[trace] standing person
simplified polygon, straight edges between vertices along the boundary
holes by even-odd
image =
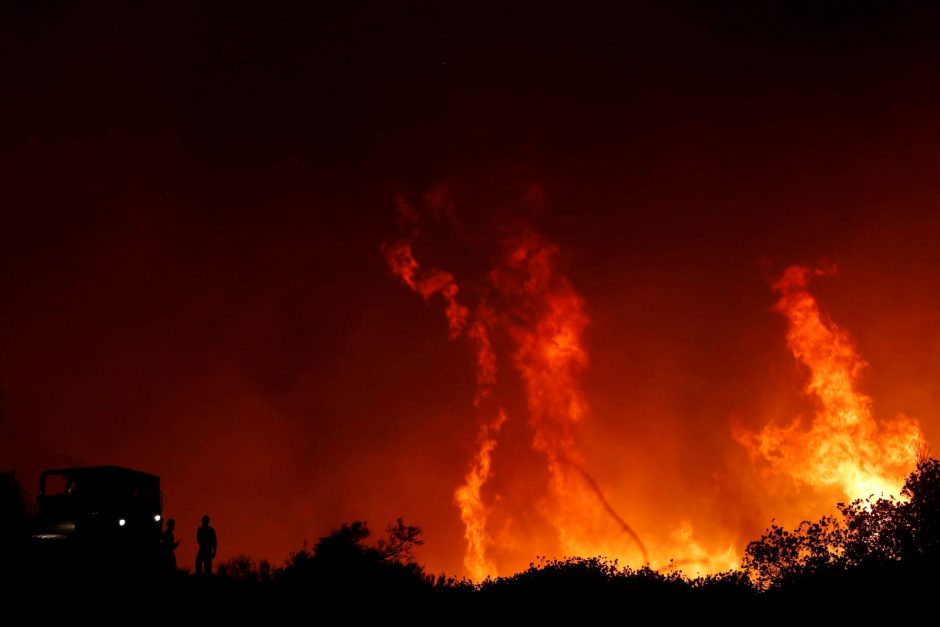
[[[217,546],[217,538],[215,530],[209,525],[210,519],[207,514],[202,517],[202,525],[198,528],[196,537],[198,548],[196,559],[196,575],[204,574],[208,575],[212,573],[212,562],[216,554]]]
[[[175,573],[177,566],[175,550],[179,546],[180,542],[175,540],[175,520],[171,518],[167,520],[166,529],[163,534],[161,542],[166,561],[167,569],[170,574]]]

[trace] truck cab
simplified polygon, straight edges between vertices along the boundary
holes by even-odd
[[[155,547],[159,545],[162,529],[163,512],[159,477],[148,473],[116,466],[96,466],[46,470],[41,475],[32,535],[34,540],[46,543],[86,544],[96,547]]]

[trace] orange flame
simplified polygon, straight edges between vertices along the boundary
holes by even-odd
[[[580,386],[580,376],[587,364],[587,352],[582,341],[582,334],[588,322],[583,299],[564,277],[557,276],[552,263],[558,248],[529,232],[512,246],[502,267],[490,274],[492,282],[511,302],[510,333],[517,346],[513,361],[525,384],[530,424],[535,432],[532,447],[547,457],[552,502],[545,512],[557,531],[564,550],[574,554],[597,554],[598,518],[610,518],[629,536],[641,553],[644,564],[648,561],[647,552],[638,535],[615,511],[585,468],[583,458],[573,434],[573,426],[587,415],[588,405]]]
[[[478,448],[473,464],[465,477],[465,483],[455,491],[455,497],[465,529],[464,536],[467,542],[467,547],[464,562],[466,568],[473,578],[480,580],[497,574],[495,566],[487,557],[489,538],[486,528],[489,512],[482,496],[482,488],[491,476],[491,455],[497,444],[496,437],[506,418],[505,412],[501,409],[492,422],[484,422],[481,426],[478,438]]]
[[[501,407],[493,419],[481,423],[477,441],[477,449],[472,466],[465,476],[465,482],[455,490],[454,497],[460,511],[461,519],[465,526],[464,536],[467,542],[464,564],[471,576],[479,580],[498,574],[495,567],[487,556],[487,550],[490,542],[486,527],[490,511],[483,500],[482,489],[491,477],[492,453],[497,444],[496,438],[506,418],[505,411]],[[478,409],[483,400],[490,396],[496,380],[496,358],[488,331],[493,323],[493,311],[483,302],[477,309],[468,333],[476,348],[477,368],[477,391],[473,403]]]
[[[491,274],[491,279],[496,287],[515,301],[512,305],[514,318],[509,330],[518,347],[514,357],[516,366],[524,380],[530,412],[530,422],[535,430],[533,446],[554,461],[561,455],[574,461],[579,461],[580,455],[573,441],[571,426],[586,415],[587,405],[579,385],[580,373],[587,364],[587,354],[581,342],[581,335],[588,322],[583,300],[565,279],[553,277],[552,258],[557,252],[557,248],[544,242],[537,235],[527,234],[507,255],[504,266]]]
[[[795,479],[814,487],[838,487],[849,499],[897,495],[907,475],[916,465],[916,446],[924,440],[918,423],[902,414],[880,425],[873,419],[871,398],[858,390],[859,375],[867,364],[859,355],[848,333],[821,312],[815,299],[807,290],[809,277],[826,273],[792,265],[773,287],[781,295],[773,309],[787,317],[789,325],[787,336],[788,344],[794,356],[809,368],[810,376],[805,392],[817,401],[817,409],[808,430],[801,429],[800,417],[788,426],[767,425],[760,434],[736,433],[735,437],[753,453],[766,459],[775,471],[785,472]]]
[[[465,530],[467,545],[465,565],[471,575],[479,579],[496,574],[495,568],[487,557],[488,535],[486,528],[488,511],[481,492],[491,475],[491,456],[497,444],[496,437],[507,416],[501,407],[493,419],[481,422],[474,462],[465,477],[465,482],[455,490],[455,498]],[[409,287],[420,294],[426,302],[433,294],[440,293],[446,304],[445,312],[451,339],[456,339],[466,326],[469,310],[457,300],[458,287],[451,273],[435,270],[423,274],[413,254],[410,241],[403,240],[382,246],[382,250],[391,269]],[[476,349],[477,373],[477,389],[473,404],[479,408],[482,401],[490,395],[496,380],[496,357],[488,334],[494,316],[486,303],[481,303],[467,332]],[[400,197],[398,201],[399,218],[407,222],[417,223],[417,213]]]
[[[392,271],[427,301],[439,294],[444,303],[451,339],[465,333],[474,348],[476,363],[476,391],[473,402],[481,417],[473,458],[453,498],[464,526],[466,571],[475,580],[497,575],[505,555],[518,549],[539,551],[553,545],[568,555],[590,556],[605,555],[631,565],[651,564],[651,556],[658,569],[705,573],[733,568],[739,564],[738,533],[722,530],[711,520],[697,528],[685,517],[651,535],[650,549],[619,513],[590,472],[577,437],[577,425],[591,413],[580,381],[589,362],[584,337],[589,321],[584,300],[557,266],[558,247],[531,231],[507,242],[506,252],[489,277],[490,293],[472,312],[458,300],[458,287],[452,275],[439,270],[423,271],[413,256],[412,245],[418,233],[419,215],[399,197],[399,224],[410,229],[410,237],[381,247]],[[810,371],[805,392],[817,405],[809,425],[797,419],[788,426],[769,425],[757,434],[735,429],[733,436],[773,470],[816,489],[840,490],[850,498],[896,494],[915,462],[917,444],[923,441],[918,423],[902,415],[880,423],[874,419],[871,398],[859,390],[859,378],[865,365],[848,333],[822,313],[807,287],[811,277],[823,273],[794,265],[772,286],[779,297],[774,309],[788,320],[787,341],[793,356]],[[494,480],[495,451],[506,413],[496,395],[497,355],[493,330],[505,331],[512,350],[512,363],[524,388],[532,450],[544,459],[548,473],[546,496],[536,504],[554,537],[519,543],[515,512],[503,512],[493,505],[507,501],[497,497],[490,503],[485,486]],[[451,209],[445,197],[438,194],[427,200],[446,216]],[[502,524],[500,533],[491,536],[488,527]]]
[[[596,554],[598,536],[609,535],[609,529],[600,532],[598,520],[613,520],[616,532],[628,536],[645,563],[649,562],[647,551],[638,535],[617,513],[586,468],[571,427],[586,415],[589,407],[580,388],[580,376],[587,363],[587,353],[581,338],[588,321],[582,297],[574,290],[566,278],[556,275],[552,261],[558,249],[530,232],[513,245],[501,266],[489,274],[493,286],[505,297],[507,314],[498,320],[506,323],[517,348],[513,361],[525,384],[530,426],[534,429],[533,448],[546,456],[549,473],[551,502],[542,509],[558,533],[563,549],[571,553]],[[411,240],[403,240],[381,247],[391,270],[426,300],[436,293],[444,298],[451,339],[458,337],[465,329],[475,348],[477,365],[477,390],[473,404],[478,408],[491,395],[496,379],[496,357],[489,333],[497,318],[486,302],[481,303],[467,329],[469,310],[457,301],[458,287],[451,274],[437,270],[422,272],[412,252]],[[498,574],[487,554],[490,540],[486,527],[490,512],[483,497],[483,488],[492,475],[492,456],[500,428],[507,418],[501,407],[493,418],[481,421],[473,463],[454,495],[464,525],[467,544],[464,565],[475,579]],[[403,223],[417,225],[417,215],[408,204],[399,198],[399,218]]]

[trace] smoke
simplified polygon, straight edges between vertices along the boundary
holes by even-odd
[[[451,339],[457,338],[465,326],[470,311],[458,302],[457,295],[459,291],[452,274],[438,270],[422,271],[412,252],[411,241],[402,240],[382,246],[382,251],[392,271],[401,278],[403,283],[418,293],[427,301],[435,294],[439,294],[445,302],[445,311]]]

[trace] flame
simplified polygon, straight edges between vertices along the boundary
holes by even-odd
[[[573,441],[571,427],[586,415],[587,405],[579,384],[580,373],[587,364],[587,354],[581,342],[581,335],[588,322],[582,298],[571,287],[566,278],[554,278],[551,259],[558,249],[532,234],[528,234],[512,247],[503,266],[491,274],[491,280],[497,289],[510,297],[513,314],[509,332],[518,347],[513,360],[525,383],[531,424],[535,431],[533,446],[553,460],[563,457],[580,462],[580,455]]]
[[[478,580],[497,575],[497,570],[487,554],[490,539],[486,528],[489,515],[489,509],[483,499],[482,490],[491,477],[492,467],[492,453],[497,444],[497,435],[506,418],[505,410],[500,407],[492,420],[481,421],[473,464],[465,476],[464,483],[456,489],[454,496],[465,530],[464,536],[467,542],[464,564],[471,576]],[[490,329],[493,323],[493,312],[484,301],[476,309],[473,321],[468,330],[468,334],[475,347],[477,366],[476,370],[477,386],[474,404],[479,410],[484,400],[490,397],[496,380],[496,357],[490,338]]]
[[[773,288],[781,296],[773,308],[788,319],[787,341],[792,354],[810,370],[810,377],[805,389],[806,394],[815,399],[817,407],[808,430],[803,428],[799,417],[787,426],[767,425],[758,435],[740,431],[733,435],[756,456],[764,457],[775,471],[787,473],[794,479],[814,487],[837,487],[850,499],[897,495],[907,475],[915,467],[917,445],[924,440],[918,423],[902,414],[879,425],[875,420],[872,411],[872,399],[858,390],[859,376],[867,364],[860,356],[849,334],[821,312],[816,300],[807,290],[810,276],[832,273],[798,266],[788,268]]]
[[[682,554],[683,558],[671,559],[656,569],[661,572],[671,572],[680,571],[688,575],[722,572],[737,569],[741,563],[741,555],[733,544],[727,544],[722,550],[709,550],[696,540],[693,524],[688,520],[682,520],[678,527],[674,529],[670,535],[670,542],[674,554]]]
[[[606,556],[634,566],[651,565],[662,571],[680,570],[691,575],[729,570],[740,565],[739,530],[724,529],[710,520],[696,530],[683,512],[676,515],[678,527],[665,522],[648,545],[618,511],[591,473],[578,439],[578,425],[591,414],[581,382],[589,361],[583,336],[590,322],[584,299],[557,265],[559,248],[532,230],[506,240],[504,253],[489,274],[482,301],[472,309],[460,302],[455,277],[446,271],[421,269],[411,249],[418,232],[419,214],[399,198],[399,223],[412,229],[410,236],[381,247],[391,270],[426,301],[441,295],[452,340],[465,334],[475,351],[476,387],[473,403],[479,415],[479,428],[469,466],[453,496],[464,528],[466,572],[476,580],[497,575],[503,559],[529,549],[535,555],[553,545],[566,555]],[[732,435],[773,470],[815,488],[839,489],[850,498],[896,494],[915,461],[915,446],[923,440],[918,423],[902,415],[880,423],[873,418],[872,399],[859,390],[859,378],[866,365],[847,332],[822,313],[807,287],[811,276],[823,273],[794,265],[773,286],[779,297],[774,309],[788,319],[787,342],[795,358],[809,370],[805,394],[816,401],[816,410],[808,426],[798,418],[786,427],[770,424],[757,434],[736,427]],[[548,536],[528,539],[521,535],[519,510],[499,506],[507,500],[487,493],[487,485],[493,482],[497,441],[508,415],[497,395],[497,349],[504,350],[522,385],[533,450],[545,464],[548,482],[535,510],[547,524]],[[451,216],[451,206],[443,193],[427,198],[430,215]],[[650,520],[649,502],[637,513]]]
[[[583,456],[574,438],[573,426],[588,414],[588,405],[580,385],[580,377],[589,360],[581,337],[588,322],[583,299],[565,277],[556,275],[553,260],[559,249],[531,231],[511,244],[502,266],[490,274],[494,287],[508,298],[511,315],[507,317],[510,334],[516,345],[514,364],[525,385],[530,424],[534,432],[532,448],[545,455],[549,472],[551,501],[544,510],[558,533],[563,549],[571,554],[595,555],[600,545],[595,538],[605,534],[599,519],[610,519],[631,539],[645,564],[649,561],[646,548],[635,531],[614,510],[593,478],[585,469]]]
[[[418,214],[402,198],[398,199],[399,222],[413,226],[412,237],[381,246],[390,268],[409,287],[427,300],[436,293],[442,295],[451,338],[458,338],[465,329],[475,348],[477,391],[473,403],[480,411],[484,401],[491,398],[496,379],[496,356],[490,336],[491,329],[498,321],[506,325],[517,349],[512,360],[525,385],[530,424],[534,432],[532,447],[546,457],[550,480],[550,502],[541,508],[556,530],[564,550],[574,554],[597,554],[597,537],[609,534],[597,520],[614,521],[616,533],[627,535],[645,564],[649,562],[647,550],[637,533],[619,515],[585,467],[583,456],[575,441],[572,427],[589,412],[580,384],[580,376],[587,364],[587,353],[581,337],[588,322],[584,302],[565,277],[556,275],[553,260],[558,248],[531,232],[514,241],[501,265],[490,274],[490,282],[505,300],[501,317],[484,301],[477,307],[468,327],[469,309],[457,300],[458,288],[452,274],[440,270],[422,271],[412,252],[412,239],[417,236]],[[472,577],[479,579],[498,573],[487,553],[491,540],[486,527],[491,512],[483,497],[483,488],[492,476],[492,456],[500,429],[507,417],[501,406],[491,418],[481,420],[473,463],[454,495],[464,527],[467,544],[464,563]]]
[[[497,573],[487,555],[489,537],[486,528],[489,510],[482,497],[482,489],[491,477],[492,453],[496,447],[499,430],[506,419],[506,412],[500,407],[493,419],[481,421],[474,460],[462,485],[457,488],[454,495],[465,530],[464,536],[467,541],[465,568],[478,580]],[[446,305],[445,312],[451,339],[457,339],[467,325],[469,309],[457,301],[458,287],[451,273],[438,270],[422,272],[412,252],[411,240],[400,240],[381,247],[391,270],[410,288],[420,294],[426,302],[434,294],[440,293]],[[477,388],[473,404],[479,409],[483,401],[490,397],[496,380],[496,357],[488,332],[493,323],[493,311],[483,302],[479,306],[467,331],[476,351]],[[400,222],[416,224],[419,218],[417,212],[399,196],[398,201],[398,214]]]
[[[492,422],[485,422],[481,425],[478,440],[478,449],[472,466],[465,476],[465,482],[455,492],[455,500],[460,511],[460,517],[465,526],[464,536],[467,542],[464,564],[473,578],[480,580],[497,575],[497,570],[486,554],[490,541],[486,528],[489,510],[482,497],[482,488],[489,479],[491,474],[492,453],[497,444],[496,436],[506,419],[506,413],[501,409]]]

